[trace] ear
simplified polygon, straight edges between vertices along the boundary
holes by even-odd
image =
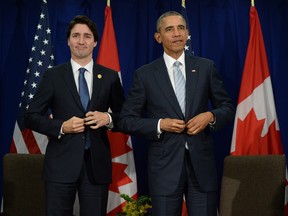
[[[160,44],[162,43],[162,41],[160,33],[156,32],[155,31],[154,36],[155,40]]]
[[[97,41],[95,41],[94,44],[94,49],[97,45]]]

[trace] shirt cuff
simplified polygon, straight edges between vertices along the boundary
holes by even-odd
[[[160,123],[162,119],[159,119],[157,126],[157,137],[160,138],[161,133],[162,135],[162,130],[160,128]]]
[[[59,140],[62,136],[62,135],[66,135],[65,134],[63,131],[63,124],[65,123],[63,123],[60,130],[58,137]]]
[[[214,113],[210,111],[212,113],[214,120],[213,122],[209,122],[210,127],[211,126],[214,126],[216,123],[216,117]]]
[[[106,126],[108,129],[112,129],[114,126],[113,121],[111,115],[107,112],[105,113],[107,114],[109,118],[109,122],[110,123],[106,124]]]

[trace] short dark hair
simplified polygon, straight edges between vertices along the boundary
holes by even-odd
[[[159,17],[156,23],[156,31],[159,32],[160,30],[163,19],[164,18],[170,16],[178,16],[182,18],[185,26],[187,29],[187,26],[185,18],[179,13],[175,11],[168,11],[166,12]]]
[[[94,38],[94,41],[97,42],[98,40],[98,32],[96,23],[92,20],[86,16],[84,15],[77,15],[71,20],[68,26],[66,33],[67,39],[69,39],[71,32],[72,28],[77,24],[86,24],[89,28],[93,34]]]

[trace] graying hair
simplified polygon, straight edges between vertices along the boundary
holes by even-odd
[[[174,16],[178,16],[182,18],[185,26],[187,29],[186,22],[186,21],[184,17],[179,13],[175,11],[168,11],[166,12],[159,17],[156,23],[156,31],[159,32],[160,30],[161,25],[163,20],[165,17]]]

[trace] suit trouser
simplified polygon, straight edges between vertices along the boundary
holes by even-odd
[[[80,207],[80,216],[106,216],[108,195],[108,185],[103,185],[95,184],[93,181],[91,171],[90,154],[89,150],[86,150],[82,168],[78,181],[70,183],[55,182],[45,181],[46,201],[46,216],[73,216],[73,207],[77,190],[78,192]]]
[[[190,157],[189,150],[185,150],[185,158],[182,169],[182,172],[179,183],[175,192],[168,196],[152,196],[152,212],[153,216],[181,216],[182,212],[182,208],[183,196],[185,195],[187,211],[189,216],[217,216],[217,192],[206,192],[202,191],[196,178],[191,161]],[[173,175],[173,173],[170,174]],[[165,184],[165,182],[162,183]]]

